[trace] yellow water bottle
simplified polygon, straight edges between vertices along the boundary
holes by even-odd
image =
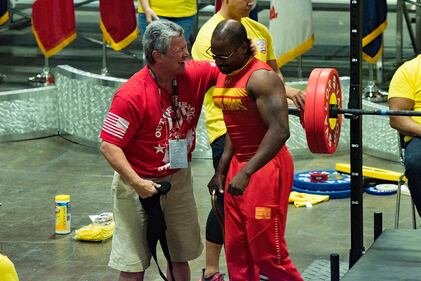
[[[66,195],[62,194],[60,195],[56,195],[55,198],[55,232],[57,234],[67,234],[71,232],[71,214],[70,195]]]

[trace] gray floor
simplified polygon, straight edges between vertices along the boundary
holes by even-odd
[[[97,150],[76,144],[59,137],[48,138],[0,144],[1,165],[0,170],[0,223],[0,252],[9,256],[14,262],[21,280],[46,281],[77,281],[116,280],[118,273],[106,266],[111,245],[111,241],[100,243],[79,242],[73,239],[73,233],[68,235],[54,235],[54,194],[66,193],[72,195],[72,231],[89,223],[89,215],[111,210],[110,184],[113,172]],[[300,271],[304,272],[315,262],[320,264],[320,260],[328,260],[331,253],[338,253],[344,266],[348,260],[348,253],[350,246],[350,216],[349,199],[336,199],[308,208],[297,208],[290,204],[286,236],[291,256]],[[372,224],[373,212],[383,212],[385,228],[393,228],[395,196],[376,196],[364,194],[364,220],[365,246],[369,247],[372,242],[373,231]],[[210,206],[206,184],[211,176],[212,166],[210,159],[194,159],[193,164],[195,192],[203,232],[207,214]],[[348,161],[349,154],[327,156],[315,155],[309,159],[295,160],[295,171],[319,169],[334,169],[336,162]],[[401,165],[366,156],[363,164],[400,171]],[[403,196],[401,227],[410,228],[410,215],[409,197]],[[200,257],[192,262],[192,280],[197,280],[204,264],[204,252]],[[146,280],[160,280],[154,265],[147,271]],[[222,271],[226,272],[226,265],[221,258]],[[306,280],[321,280],[315,276]],[[160,252],[161,264],[165,263]]]

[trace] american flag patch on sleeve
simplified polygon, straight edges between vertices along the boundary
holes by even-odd
[[[122,140],[127,130],[130,123],[128,121],[121,117],[113,113],[109,112],[105,119],[103,127],[103,131],[104,131]]]

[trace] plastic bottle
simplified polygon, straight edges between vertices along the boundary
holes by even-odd
[[[70,199],[71,199],[70,195],[59,194],[61,195],[55,195],[55,213],[56,217],[55,222],[55,233],[58,234],[67,234],[71,232],[71,210]]]

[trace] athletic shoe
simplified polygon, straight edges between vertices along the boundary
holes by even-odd
[[[213,275],[207,278],[204,277],[204,271],[206,270],[202,269],[202,275],[200,279],[198,280],[201,281],[224,281],[224,277],[223,279],[224,274],[218,272],[213,274]]]

